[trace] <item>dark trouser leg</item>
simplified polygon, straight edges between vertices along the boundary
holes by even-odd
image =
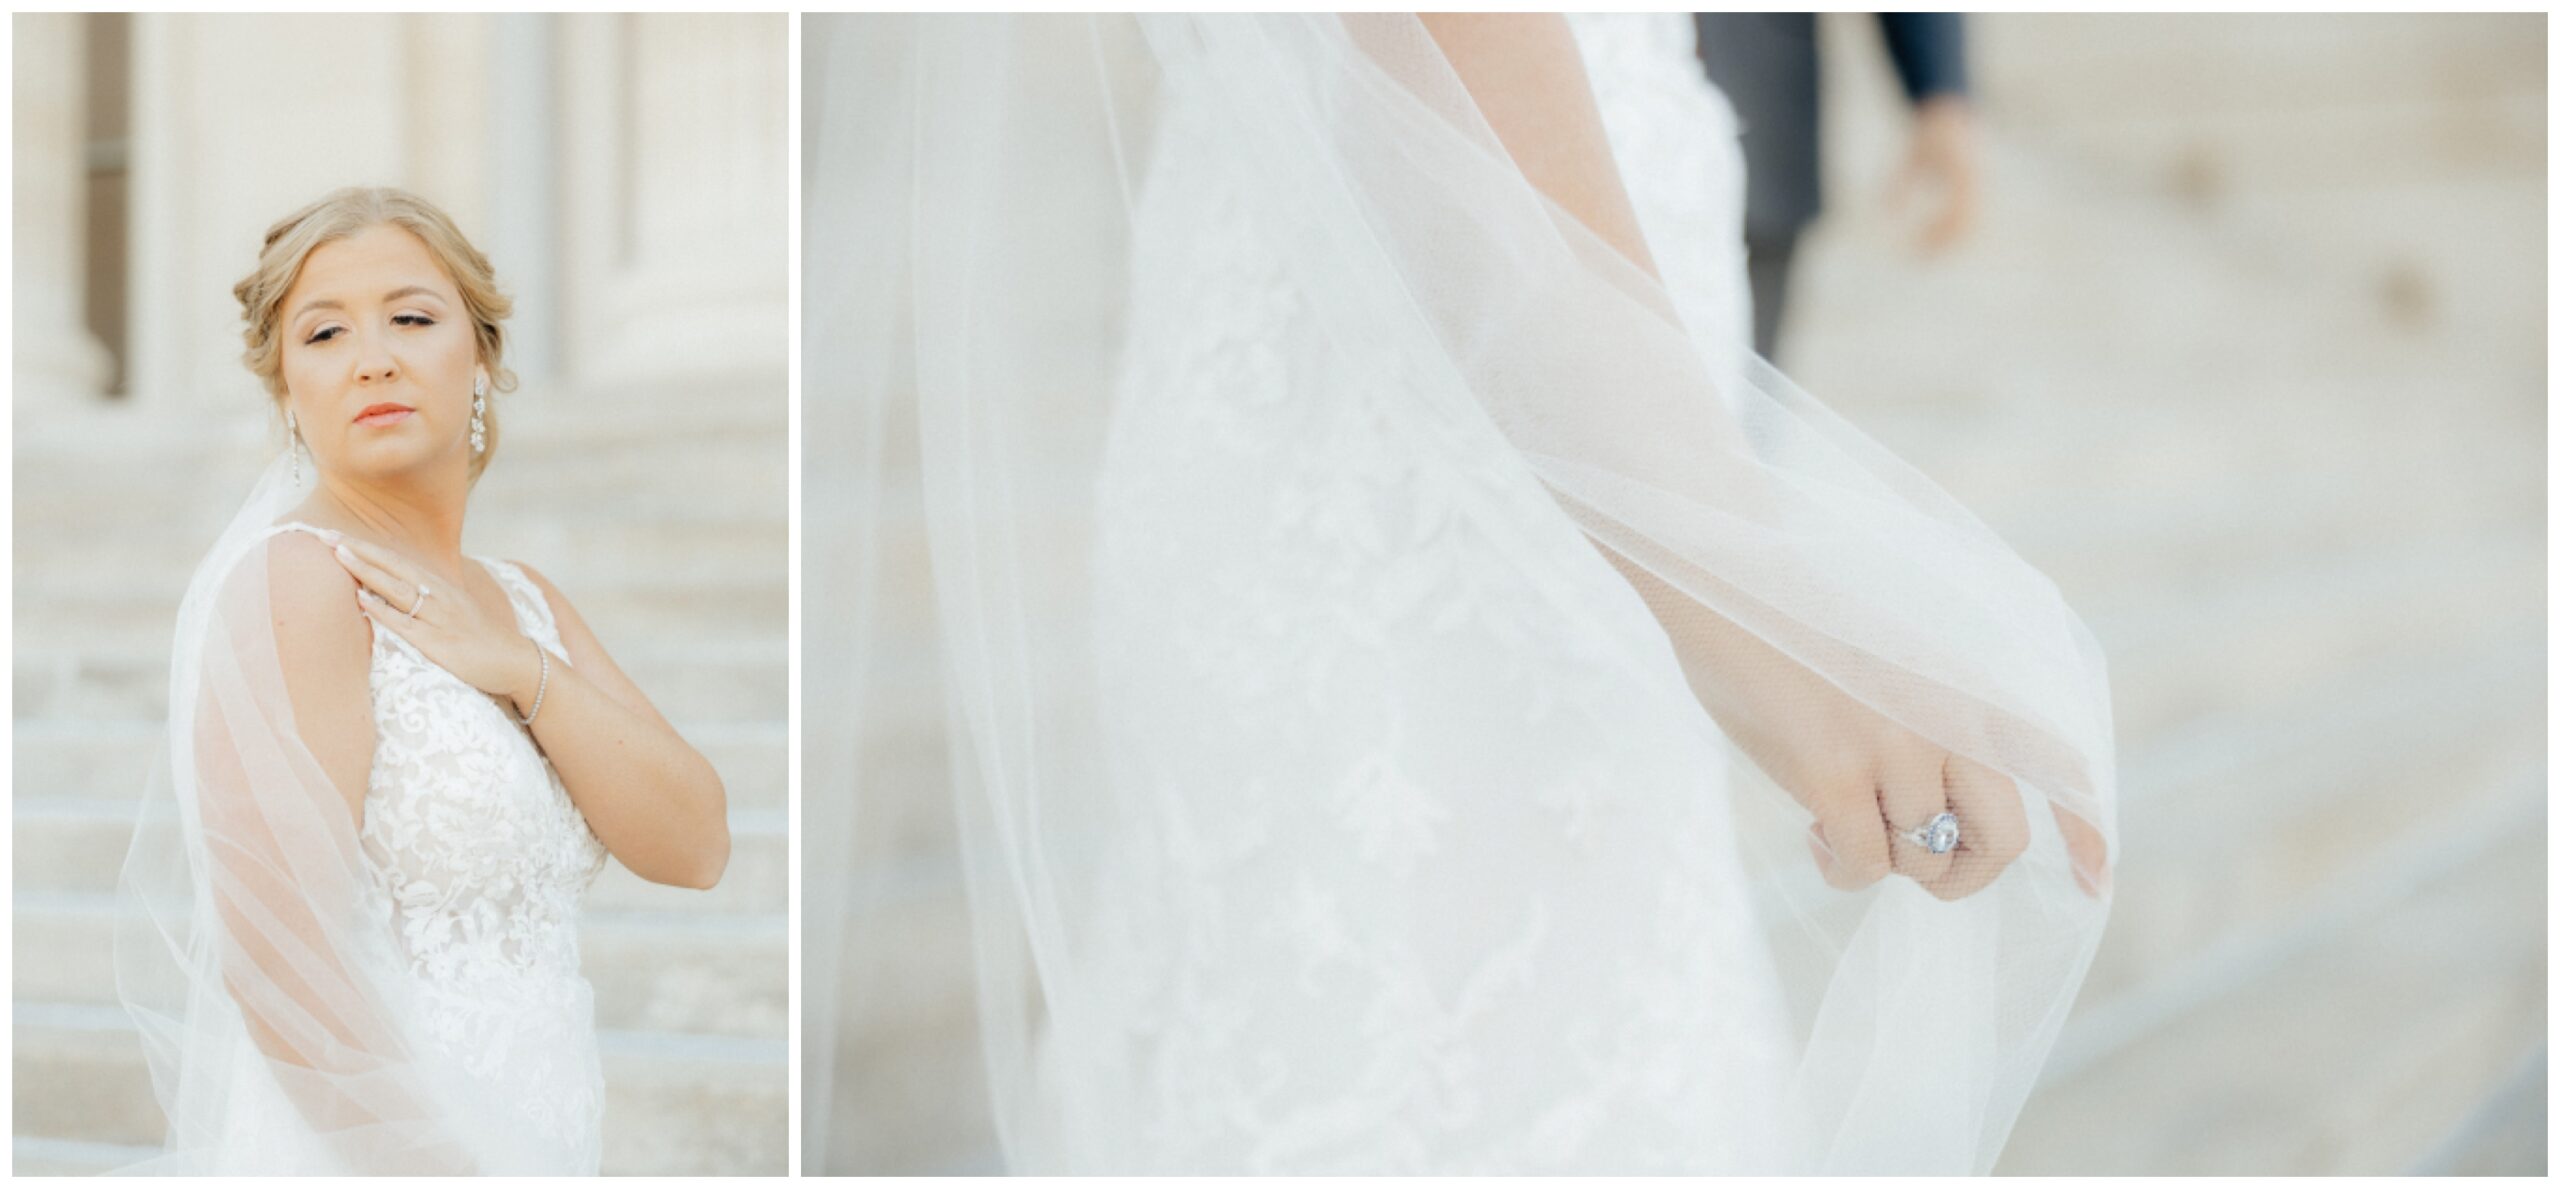
[[[1746,237],[1747,264],[1753,309],[1754,350],[1765,359],[1774,359],[1789,289],[1789,277],[1797,241],[1793,235],[1780,238]]]

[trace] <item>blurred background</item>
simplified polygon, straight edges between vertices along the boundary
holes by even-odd
[[[2124,847],[2111,928],[2076,1010],[1998,1168],[2008,1174],[2542,1173],[2547,1169],[2546,24],[2544,16],[1976,16],[1967,21],[1983,189],[1971,235],[1928,258],[1882,199],[1905,150],[1911,116],[1873,17],[1819,17],[1828,214],[1802,239],[1778,362],[1808,389],[1949,489],[2051,576],[2107,649],[2116,697]],[[813,1171],[948,1172],[997,1169],[976,1035],[968,921],[939,738],[894,704],[879,715],[891,737],[865,776],[846,967],[810,990],[844,1004],[832,1117],[808,1119]],[[884,638],[932,630],[921,566],[884,570]],[[912,473],[889,472],[886,498],[905,551],[920,556]],[[938,704],[932,671],[893,671],[910,707]]]
[[[497,401],[505,442],[472,501],[471,552],[534,561],[567,592],[619,662],[724,775],[736,851],[720,886],[707,894],[652,886],[611,865],[590,894],[582,942],[604,1036],[606,1173],[784,1173],[787,1164],[788,910],[788,21],[783,15],[296,16],[20,15],[13,18],[15,428],[14,1169],[22,1173],[100,1171],[150,1154],[165,1127],[113,985],[109,927],[132,815],[164,743],[168,652],[176,607],[191,570],[285,437],[264,393],[243,367],[233,283],[250,270],[266,226],[333,187],[402,185],[438,202],[484,251],[516,303],[508,360],[522,386]]]
[[[2123,858],[2110,930],[2076,1010],[1999,1168],[2009,1173],[2541,1174],[2547,1163],[2547,149],[2545,17],[2522,16],[1973,17],[1988,177],[1979,234],[1943,262],[1912,262],[1882,220],[1849,207],[1818,229],[1800,278],[1803,310],[1780,361],[1806,385],[1966,502],[2058,583],[2107,650],[2117,703]],[[1838,18],[1840,114],[1835,193],[1855,204],[1899,153],[1896,103],[1867,22]]]

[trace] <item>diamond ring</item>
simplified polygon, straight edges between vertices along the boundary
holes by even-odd
[[[1903,837],[1934,855],[1943,855],[1955,849],[1961,836],[1958,820],[1952,812],[1940,812],[1917,829],[1904,832]]]
[[[407,611],[407,618],[414,620],[432,591],[422,583],[412,607]]]

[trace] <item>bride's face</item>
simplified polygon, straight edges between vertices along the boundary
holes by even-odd
[[[283,302],[281,367],[288,403],[321,472],[380,481],[442,463],[468,469],[471,394],[479,369],[476,338],[456,285],[422,241],[397,225],[377,225],[312,251]]]

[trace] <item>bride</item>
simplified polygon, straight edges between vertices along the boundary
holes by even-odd
[[[155,1089],[169,1118],[168,1147],[145,1171],[192,1173],[596,1173],[604,1096],[591,989],[579,972],[579,902],[609,854],[652,882],[710,888],[729,855],[721,781],[624,675],[564,596],[530,566],[466,556],[461,545],[468,497],[499,443],[493,395],[513,385],[501,359],[507,303],[485,258],[435,205],[396,189],[344,189],[271,227],[253,273],[238,285],[249,365],[275,400],[289,442],[195,574],[181,608],[172,669],[168,796],[149,799],[125,872],[118,986],[144,1040]]]
[[[2092,957],[2109,898],[2114,766],[2103,658],[2051,585],[1948,497],[1748,354],[1732,119],[1692,59],[1686,18],[1391,15],[848,22],[826,59],[809,229],[812,326],[811,399],[859,407],[847,458],[919,452],[996,1124],[1015,1168],[1080,1172],[1988,1172]],[[813,897],[813,960],[842,928]],[[849,665],[876,670],[881,643],[856,633]],[[857,517],[890,501],[856,484]]]

